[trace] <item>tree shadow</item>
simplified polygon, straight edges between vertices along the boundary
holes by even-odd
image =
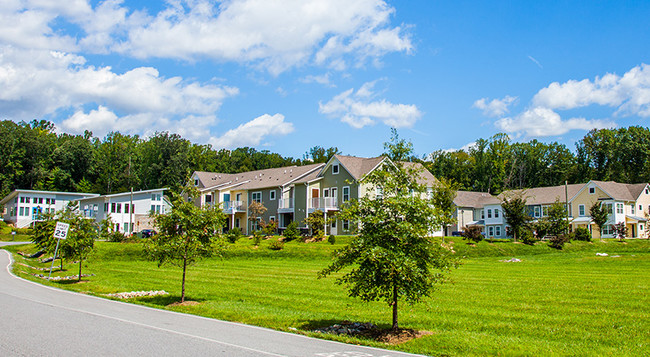
[[[180,303],[181,299],[181,295],[173,295],[169,294],[171,295],[166,295],[146,296],[129,299],[125,299],[128,301],[134,301],[141,302],[158,306],[165,307],[171,304],[176,303]],[[205,299],[198,299],[186,296],[185,301],[187,302],[191,301],[194,302],[201,303],[205,301]]]

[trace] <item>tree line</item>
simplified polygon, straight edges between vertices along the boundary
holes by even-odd
[[[565,145],[556,142],[544,143],[534,139],[528,142],[513,142],[507,134],[497,134],[487,139],[479,139],[469,150],[447,151],[439,150],[422,159],[423,164],[438,178],[446,178],[458,184],[461,189],[497,194],[505,190],[561,185],[566,181],[570,183],[583,183],[590,180],[613,181],[624,183],[640,183],[650,181],[650,130],[646,127],[633,126],[625,128],[592,130],[576,143],[575,153]]]
[[[15,189],[25,189],[86,192],[107,194],[127,191],[168,187],[175,191],[181,189],[193,171],[234,173],[293,165],[326,162],[335,154],[341,153],[337,147],[324,148],[317,145],[308,149],[302,158],[285,157],[277,153],[246,147],[229,150],[193,143],[177,134],[162,131],[148,138],[112,132],[102,139],[95,137],[88,131],[81,135],[57,133],[53,123],[44,120],[28,122],[0,121],[0,195],[4,196]],[[439,150],[422,158],[415,157],[411,146],[386,148],[388,156],[393,152],[409,155],[395,159],[421,162],[435,177],[447,179],[461,189],[494,193],[510,189],[536,187],[585,182],[591,179],[629,183],[649,182],[650,178],[650,131],[647,127],[634,126],[626,128],[593,130],[576,143],[575,151],[557,142],[545,143],[534,140],[527,142],[513,142],[507,134],[497,134],[487,139],[478,139],[475,145],[468,150],[448,151]]]

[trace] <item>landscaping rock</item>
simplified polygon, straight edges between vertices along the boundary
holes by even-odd
[[[106,296],[111,297],[113,297],[121,299],[127,299],[139,297],[150,296],[169,295],[169,293],[163,290],[159,291],[138,291],[126,292],[106,294]]]
[[[608,254],[606,253],[596,253],[597,256],[608,256]]]
[[[499,260],[502,262],[507,262],[505,263],[514,262],[521,262],[523,261],[517,258],[511,258],[513,259],[505,260]]]
[[[326,327],[314,330],[314,332],[334,334],[337,335],[348,335],[352,336],[360,334],[366,333],[377,328],[377,326],[371,323],[364,323],[344,321],[340,324],[336,324]]]

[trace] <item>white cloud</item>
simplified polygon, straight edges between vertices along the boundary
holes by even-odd
[[[443,150],[445,152],[452,152],[463,151],[468,152],[473,148],[475,148],[477,143],[474,141],[475,142],[471,142],[465,145],[459,149],[452,148]],[[431,158],[431,154],[430,153],[429,158]]]
[[[336,87],[331,82],[329,73],[325,73],[327,74],[319,75],[308,75],[303,78],[299,79],[303,83],[316,83],[329,87]]]
[[[621,77],[615,74],[607,74],[601,77],[597,77],[592,81],[588,79],[578,80],[570,80],[562,84],[555,82],[540,90],[533,98],[533,105],[556,109],[571,109],[589,106],[593,104],[617,108],[615,115],[637,115],[643,117],[650,117],[650,66],[645,64],[633,68]]]
[[[517,99],[517,97],[507,95],[502,99],[494,99],[489,102],[489,98],[483,98],[478,100],[474,102],[473,107],[482,110],[484,115],[492,117],[498,117],[503,115],[509,112],[509,108]]]
[[[345,68],[350,56],[354,59],[356,65],[362,64],[369,58],[375,58],[389,52],[409,52],[412,48],[410,37],[399,27],[390,27],[389,21],[394,9],[381,0],[289,0],[285,1],[249,0],[229,1],[218,4],[202,0],[172,2],[166,9],[139,25],[129,27],[125,40],[112,48],[117,51],[130,54],[138,58],[158,57],[191,60],[207,58],[256,64],[274,74],[280,73],[291,67],[311,63],[327,66],[338,69]]]
[[[395,128],[412,127],[422,114],[416,105],[394,104],[385,100],[371,101],[375,96],[373,89],[375,82],[366,82],[360,89],[355,92],[351,89],[345,91],[336,96],[326,103],[319,103],[319,111],[320,113],[340,118],[342,122],[346,123],[355,128],[362,128],[368,125],[373,125],[378,121]]]
[[[285,117],[279,113],[272,116],[268,114],[265,114],[241,125],[234,129],[230,130],[220,137],[211,139],[211,143],[218,148],[230,148],[248,146],[259,146],[265,138],[269,136],[279,136],[286,135],[294,131],[293,123],[283,121]]]
[[[520,114],[513,118],[502,118],[496,121],[495,125],[502,131],[514,133],[523,133],[528,137],[534,137],[555,136],[564,134],[571,130],[587,130],[613,127],[617,126],[613,122],[605,120],[589,120],[582,118],[574,118],[563,120],[559,114],[548,108],[540,107],[535,107]]]

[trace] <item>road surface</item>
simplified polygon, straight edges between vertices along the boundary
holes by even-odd
[[[272,356],[363,357],[414,356],[409,354],[322,340],[263,328],[199,317],[109,300],[48,287],[13,276],[9,268],[11,255],[6,251],[0,249],[0,356],[220,356]]]

